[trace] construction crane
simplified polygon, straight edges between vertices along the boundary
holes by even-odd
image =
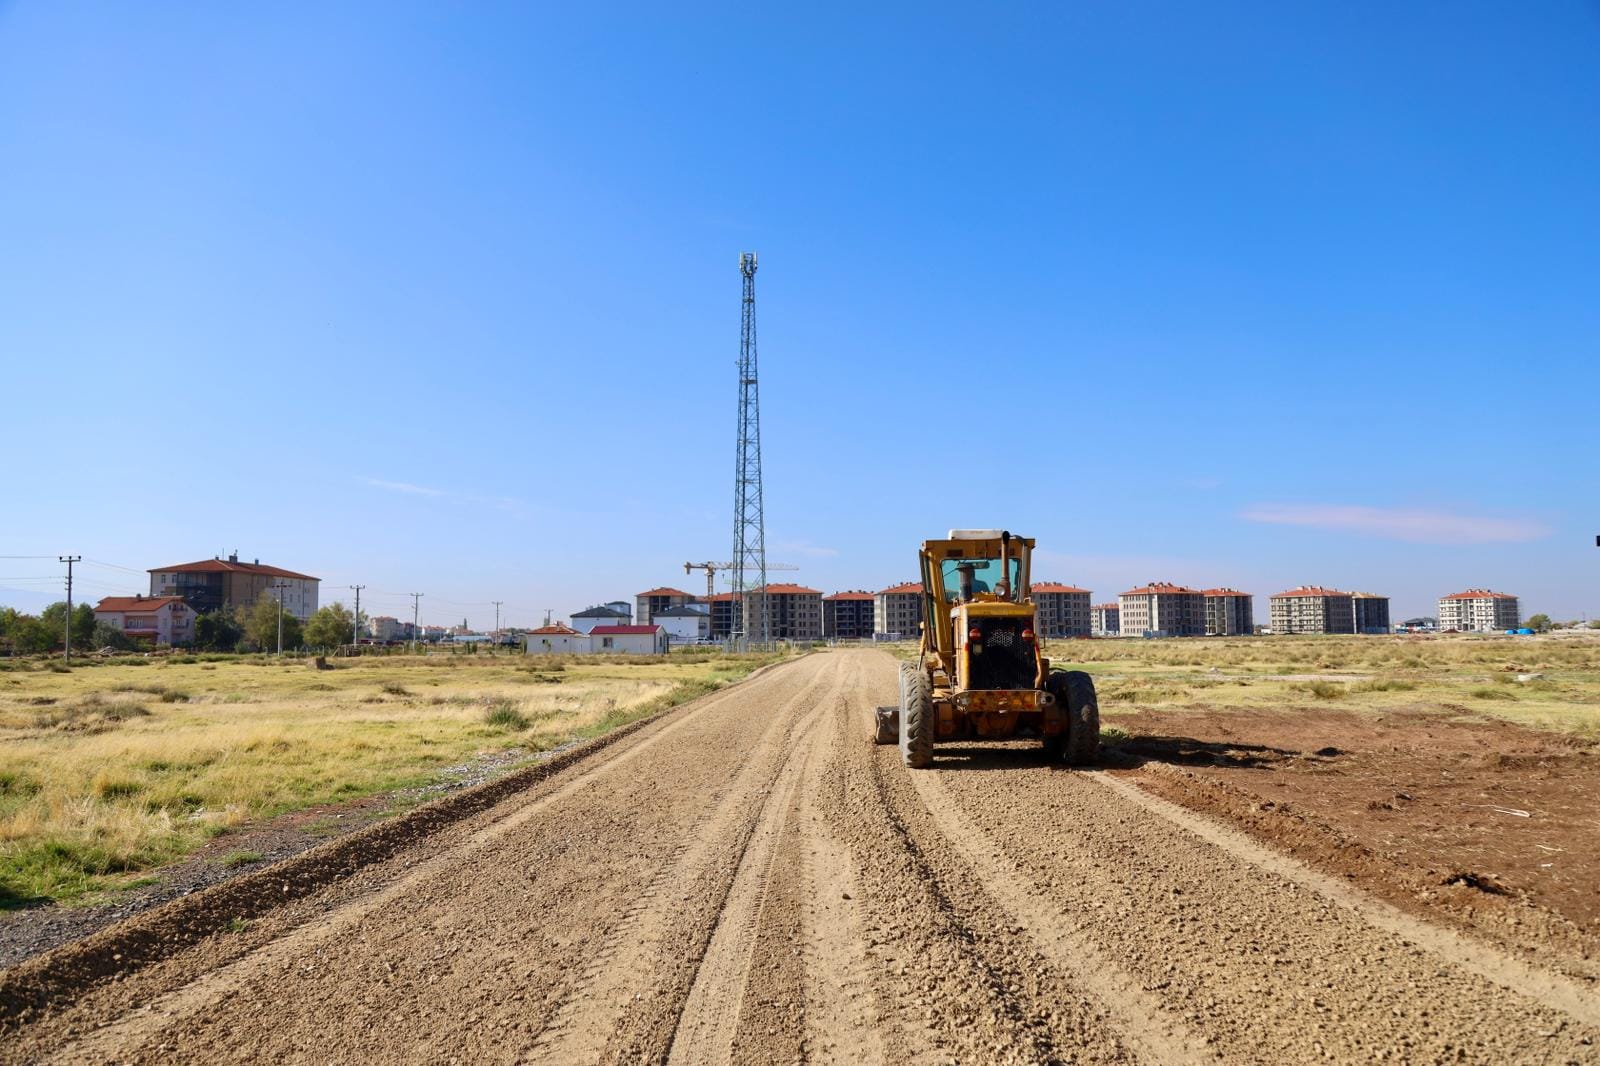
[[[734,569],[735,564],[731,562],[708,562],[697,563],[684,563],[685,573],[689,574],[697,569],[705,571],[707,582],[707,603],[714,594],[715,572],[720,571],[728,571]],[[792,564],[768,562],[765,568],[770,571],[799,571],[799,567]]]

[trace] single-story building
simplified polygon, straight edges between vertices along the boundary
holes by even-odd
[[[146,641],[159,646],[187,645],[193,642],[196,613],[179,595],[150,596],[136,595],[104,598],[93,610],[96,621],[111,624],[131,638]]]
[[[531,655],[538,654],[561,654],[589,652],[591,642],[589,636],[569,626],[558,623],[537,628],[529,632],[526,637],[526,653]]]
[[[594,627],[590,632],[591,650],[596,653],[619,654],[665,654],[668,650],[670,637],[661,625],[602,625]]]
[[[692,644],[703,639],[709,639],[711,626],[709,605],[695,603],[670,607],[654,611],[651,620],[666,630],[672,642],[678,644]]]

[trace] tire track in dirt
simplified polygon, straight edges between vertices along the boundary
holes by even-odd
[[[886,1054],[891,1060],[1019,1063],[1132,1061],[1132,1055],[1090,1000],[1042,963],[1040,953],[989,896],[981,882],[938,831],[894,749],[871,745],[866,739],[875,707],[893,697],[895,663],[879,655],[850,699],[846,714],[855,742],[840,750],[843,787],[828,798],[842,804],[828,809],[847,841],[866,895],[881,904],[882,922],[869,931],[869,950],[880,968]]]
[[[568,998],[564,1009],[540,1038],[535,1059],[550,1062],[656,1061],[664,1057],[757,827],[772,804],[775,783],[790,763],[794,736],[820,715],[817,708],[836,698],[841,682],[834,670],[826,685],[818,678],[776,711],[735,781],[694,824],[670,864],[608,944],[605,951]]]
[[[953,802],[938,773],[918,773],[911,777],[937,825],[1016,924],[1025,930],[1050,962],[1069,982],[1091,994],[1141,1062],[1174,1064],[1216,1062],[1204,1039],[1198,1036],[1116,963],[1114,954],[1103,950],[1079,931],[1071,913],[1055,907],[1039,896],[1037,885],[1026,882],[1013,865],[999,857],[997,845]]]
[[[1423,922],[1372,896],[1311,868],[1294,858],[1268,848],[1240,832],[1206,818],[1111,775],[1097,773],[1087,778],[1251,865],[1314,892],[1356,914],[1376,928],[1422,947],[1455,966],[1547,1007],[1567,1014],[1586,1025],[1600,1029],[1600,995],[1565,977],[1537,969],[1484,942],[1472,940],[1448,928]]]
[[[798,902],[793,823],[797,792],[816,750],[822,707],[806,718],[798,732],[807,737],[801,753],[790,755],[767,794],[747,848],[738,867],[673,1036],[669,1061],[685,1066],[735,1062],[740,1033],[759,1028],[772,1038],[782,1029],[790,1035],[787,1059],[800,1056],[799,1017],[803,1011],[798,975],[775,948],[773,940],[799,942],[792,921],[799,912],[788,910]],[[837,703],[843,696],[834,692],[828,700]],[[774,1057],[769,1046],[761,1054]]]
[[[1077,772],[1050,766],[1030,746],[1019,745],[950,750],[951,762],[966,764],[940,781],[967,818],[1000,847],[1006,858],[1051,906],[1077,916],[1080,931],[1162,1004],[1206,1039],[1225,1058],[1268,1062],[1328,1057],[1339,1060],[1583,1061],[1596,1059],[1596,1030],[1537,1001],[1512,994],[1457,966],[1455,959],[1426,950],[1302,885],[1245,861],[1116,788],[1104,787],[1102,771]]]

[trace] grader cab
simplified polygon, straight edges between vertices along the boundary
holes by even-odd
[[[951,530],[947,539],[925,541],[921,547],[922,601],[921,638],[917,661],[901,664],[898,708],[879,710],[873,739],[880,744],[898,741],[905,766],[919,769],[931,766],[936,742],[998,740],[1030,736],[1040,738],[1048,755],[1075,766],[1093,763],[1099,743],[1099,716],[1092,677],[1079,671],[1053,671],[1041,652],[1036,609],[1030,594],[1030,565],[1035,541],[998,530]]]

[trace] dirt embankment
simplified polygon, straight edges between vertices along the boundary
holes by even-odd
[[[1103,773],[1048,766],[1032,745],[939,748],[939,770],[913,774],[865,738],[871,707],[894,698],[894,662],[871,650],[812,655],[667,715],[549,774],[319,882],[285,882],[284,901],[188,936],[170,950],[117,958],[117,928],[97,934],[118,972],[71,971],[71,947],[0,974],[0,996],[16,997],[53,979],[64,995],[25,1016],[9,1014],[0,1057],[14,1061],[443,1060],[582,1062],[933,1062],[1433,1060],[1600,1061],[1600,1001],[1585,984],[1410,916],[1282,854]],[[165,928],[177,935],[188,912],[218,915],[223,901],[173,903]]]

